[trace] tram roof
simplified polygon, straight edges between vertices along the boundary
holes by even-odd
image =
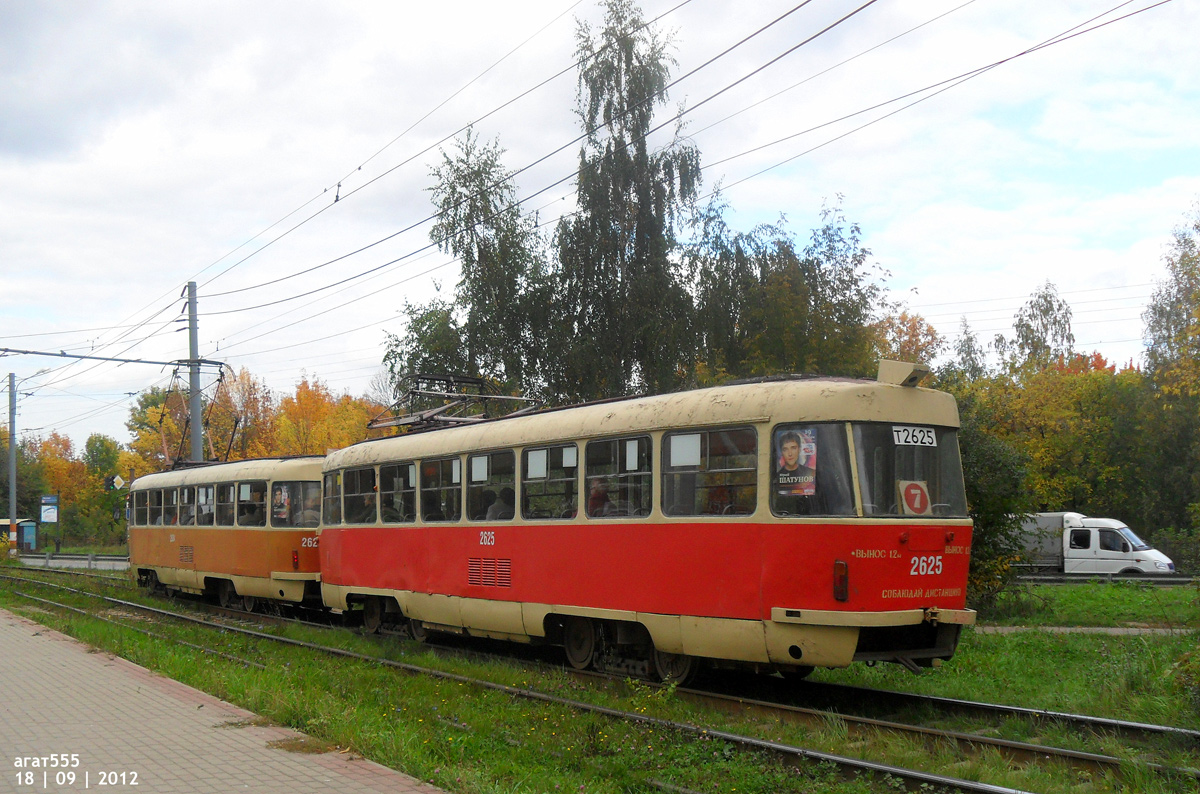
[[[319,479],[323,457],[319,455],[260,458],[228,462],[210,462],[191,464],[177,469],[145,475],[136,479],[131,485],[131,490],[247,480],[274,480]]]
[[[552,409],[364,441],[331,453],[326,459],[326,470],[385,461],[432,457],[468,451],[556,443],[618,435],[724,425],[789,422],[876,421],[959,427],[955,398],[945,392],[868,380],[821,378],[781,378],[739,383],[651,396],[626,398]]]

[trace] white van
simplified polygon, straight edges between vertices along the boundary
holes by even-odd
[[[1054,568],[1064,573],[1093,574],[1172,574],[1176,567],[1170,559],[1141,540],[1127,525],[1117,519],[1088,517],[1076,512],[1034,513],[1023,522],[1027,548],[1037,566]]]

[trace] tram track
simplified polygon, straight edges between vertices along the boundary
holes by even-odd
[[[69,575],[121,583],[131,589],[136,587],[127,576],[123,576],[97,573],[88,569],[60,568],[50,568],[38,566],[23,566],[20,570],[27,573]]]
[[[174,612],[38,580],[26,580],[32,583],[63,589],[172,619],[187,621],[245,635],[306,648],[328,654],[380,664],[412,674],[429,675],[525,698],[671,730],[683,735],[724,741],[741,749],[768,753],[785,764],[830,763],[857,774],[865,772],[902,779],[915,788],[935,786],[958,791],[1007,791],[1011,789],[819,751],[686,723],[681,723],[479,679],[285,637]],[[1039,764],[1051,760],[1094,773],[1120,777],[1131,762],[1100,754],[951,731],[690,688],[674,688],[675,697],[736,716],[781,723],[821,726],[835,720],[846,726],[848,733],[863,734],[886,732],[916,736],[931,744],[953,742],[964,754],[992,750],[1019,764]],[[1124,730],[1131,726],[1194,741],[1200,739],[1200,732],[1053,712],[937,698],[929,699],[942,705],[966,706],[991,712],[1065,718]],[[308,625],[327,630],[330,626],[300,619],[243,612],[204,604],[203,609],[240,622]],[[1138,763],[1138,767],[1162,775],[1200,781],[1200,772],[1193,769],[1180,769],[1154,763]],[[851,690],[855,688],[805,682],[800,686]],[[586,679],[606,676],[565,670]],[[469,651],[470,656],[497,656]],[[856,690],[859,695],[875,690]]]
[[[737,695],[717,690],[694,687],[675,687],[673,695],[690,702],[734,715],[820,728],[832,720],[844,724],[851,734],[866,735],[872,732],[886,732],[917,737],[932,745],[950,741],[966,754],[992,750],[1017,763],[1032,763],[1053,759],[1081,770],[1104,774],[1121,775],[1128,761],[1104,754],[1006,739],[975,733],[943,729],[848,713],[843,709],[847,701],[834,699],[823,709]],[[1035,717],[1042,720],[1068,723],[1098,735],[1110,730],[1121,734],[1166,736],[1189,745],[1200,745],[1200,731],[1075,714],[896,692],[805,681],[795,685],[803,690],[827,689],[865,698],[878,694],[914,704],[935,705],[947,712],[976,712],[995,717]],[[1144,768],[1160,775],[1186,777],[1200,782],[1200,770],[1143,762]],[[579,671],[557,665],[549,665],[582,681],[602,680],[621,684],[624,680],[621,676],[595,671]],[[457,647],[427,643],[428,647],[490,659],[503,659],[511,657],[461,649]],[[529,659],[522,659],[524,663],[545,664]],[[648,686],[662,688],[662,684],[647,682]]]
[[[1066,724],[1074,728],[1087,730],[1095,734],[1115,733],[1127,738],[1152,737],[1165,737],[1191,747],[1200,747],[1200,731],[1190,729],[1050,710],[950,698],[946,697],[851,686],[832,683],[805,681],[801,686],[806,690],[804,698],[844,705],[848,702],[870,700],[875,709],[895,710],[931,707],[947,713],[1029,719],[1037,722]]]

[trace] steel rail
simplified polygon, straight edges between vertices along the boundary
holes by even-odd
[[[812,725],[819,725],[831,719],[839,720],[858,733],[873,729],[918,735],[933,741],[948,740],[955,742],[960,748],[992,748],[1012,759],[1029,763],[1049,757],[1095,771],[1122,775],[1129,762],[1113,756],[921,726],[810,708],[726,695],[694,689],[677,688],[675,695],[732,713],[749,712],[789,722],[801,722]],[[1138,766],[1165,776],[1183,776],[1200,780],[1200,769],[1178,768],[1154,763],[1139,763]]]
[[[632,723],[671,731],[701,739],[718,739],[738,747],[767,753],[792,766],[801,766],[811,763],[831,763],[848,772],[868,772],[875,775],[901,779],[914,786],[939,787],[976,794],[1030,794],[1021,790],[925,772],[887,764],[825,752],[664,719],[561,697],[530,689],[515,687],[361,653],[220,623],[184,614],[36,580],[20,580],[60,589],[158,615],[331,655],[380,665],[418,675],[429,676],[511,696],[564,707]],[[1,575],[0,579],[18,579]]]
[[[30,600],[66,610],[123,628],[137,632],[154,639],[172,642],[204,653],[221,657],[234,662],[264,670],[268,669],[265,665],[204,646],[154,633],[146,629],[129,625],[76,607],[31,595],[18,590],[13,590],[15,594]]]
[[[97,573],[97,569],[75,568],[51,568],[36,566],[23,566],[21,570],[31,573],[46,573],[79,576],[112,581],[126,584],[132,587],[137,587],[124,576]]]
[[[1184,728],[1050,710],[957,699],[940,696],[893,691],[822,682],[805,682],[803,686],[814,691],[823,690],[837,694],[843,699],[850,695],[876,700],[884,698],[898,702],[905,702],[935,706],[947,710],[968,711],[1024,717],[1071,724],[1095,729],[1171,737],[1200,745],[1200,731]]]
[[[1030,763],[1051,757],[1079,768],[1124,776],[1130,761],[1102,754],[916,725],[787,704],[693,688],[678,687],[675,691],[677,696],[731,713],[750,711],[783,721],[820,725],[831,719],[840,720],[852,729],[864,732],[874,729],[919,736],[931,741],[950,740],[963,749],[985,747],[994,749],[1015,761]],[[254,613],[197,602],[207,611],[240,620],[249,617],[256,621],[284,625],[291,623],[323,628],[338,628],[309,620]],[[1200,780],[1200,770],[1139,761],[1137,767],[1168,777],[1187,777]],[[585,680],[597,679],[621,682],[624,677],[603,672],[575,670],[537,660],[522,658],[523,662],[547,666]],[[511,659],[510,655],[501,655],[426,641],[425,646],[466,656],[488,660]],[[1071,715],[1080,720],[1099,721],[1107,728],[1116,721],[1082,715]],[[406,630],[385,630],[379,634],[412,639]],[[802,686],[819,687],[838,687],[842,685],[807,683]],[[854,692],[867,694],[881,691],[850,687]],[[946,702],[976,705],[971,702],[945,698]],[[1001,711],[1010,707],[993,704],[983,704]],[[884,694],[902,697],[907,694],[882,690]],[[1167,726],[1149,726],[1168,730],[1188,731]],[[1145,725],[1141,723],[1124,723],[1128,725]],[[662,686],[652,681],[650,686]]]

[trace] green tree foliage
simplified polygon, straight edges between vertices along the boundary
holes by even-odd
[[[86,439],[83,459],[88,471],[102,477],[118,473],[118,463],[121,449],[121,445],[117,440],[102,434],[93,434]]]
[[[882,288],[867,260],[871,252],[862,246],[859,226],[847,222],[838,204],[822,208],[821,222],[804,248],[799,250],[783,219],[777,224],[760,226],[747,234],[731,231],[722,218],[723,205],[713,202],[696,217],[697,240],[689,247],[684,261],[695,275],[702,373],[714,379],[714,374],[742,377],[781,372],[815,373],[866,376],[874,372],[878,336],[872,320],[882,300]]]
[[[682,216],[700,185],[699,151],[676,134],[665,146],[652,150],[649,140],[656,108],[667,102],[666,88],[673,63],[670,39],[645,24],[640,10],[629,0],[606,0],[604,26],[596,31],[583,22],[578,25],[576,53],[580,62],[577,111],[585,132],[577,180],[577,212],[559,223],[556,235],[559,271],[555,298],[556,316],[564,323],[557,333],[571,343],[552,388],[574,398],[666,391],[681,383],[692,355],[691,298],[673,253]]]
[[[131,449],[151,464],[153,470],[159,470],[169,467],[179,456],[188,414],[187,397],[177,390],[154,387],[138,394],[136,404],[131,410],[126,426],[132,435]]]
[[[1071,328],[1071,310],[1068,304],[1058,296],[1057,289],[1048,281],[1036,291],[1018,313],[1014,322],[1014,337],[1010,339],[998,334],[993,344],[1003,363],[1012,371],[1022,370],[1037,371],[1071,355],[1073,351],[1074,337]]]
[[[972,382],[984,378],[988,373],[986,349],[977,336],[971,330],[966,318],[962,316],[961,320],[959,337],[952,346],[953,358],[942,374],[943,380],[949,376],[958,381]]]
[[[516,199],[516,188],[500,161],[503,151],[496,142],[484,146],[470,129],[456,144],[457,150],[453,155],[443,152],[441,164],[431,171],[436,184],[430,189],[439,215],[430,237],[443,251],[454,254],[461,264],[461,275],[456,291],[455,308],[463,315],[460,332],[464,346],[468,372],[519,385],[524,381],[527,366],[535,370],[538,358],[535,343],[543,337],[530,328],[546,298],[536,216],[523,217]]]
[[[1168,276],[1157,285],[1150,304],[1144,314],[1147,370],[1157,388],[1169,393],[1196,395],[1200,390],[1200,240],[1200,204],[1184,224],[1174,230],[1171,246],[1164,258]]]
[[[1018,448],[988,432],[995,422],[989,407],[970,392],[958,395],[961,425],[959,439],[969,511],[974,523],[968,596],[971,604],[977,608],[986,608],[1014,581],[1017,569],[1012,566],[1020,559],[1022,551],[1021,524],[1025,514],[1032,511],[1032,501],[1025,485],[1027,458]]]
[[[1143,474],[1140,426],[1146,418],[1143,374],[1133,369],[1118,370],[1097,354],[1090,356],[1079,355],[1041,370],[1027,373],[1020,382],[999,376],[990,385],[988,399],[996,409],[994,433],[1023,449],[1029,459],[1029,491],[1038,510],[1073,510],[1094,515],[1111,515],[1135,522],[1142,507]]]
[[[1148,518],[1159,526],[1186,527],[1194,523],[1191,518],[1200,508],[1200,239],[1200,208],[1198,204],[1183,225],[1174,230],[1172,242],[1164,259],[1168,276],[1156,286],[1150,305],[1144,315],[1148,382],[1155,408],[1147,422],[1147,486],[1152,502],[1148,510]]]
[[[419,372],[430,374],[464,374],[474,377],[480,376],[468,356],[463,331],[455,316],[455,304],[436,298],[424,307],[406,303],[403,311],[406,321],[406,329],[403,335],[387,333],[383,363],[395,384],[401,382],[407,374]]]
[[[48,493],[41,464],[37,454],[37,444],[32,442],[23,443],[18,442],[16,452],[17,518],[35,518],[39,516],[41,495]],[[7,428],[0,428],[0,449],[3,453],[0,457],[0,517],[7,519],[9,515],[9,437]]]

